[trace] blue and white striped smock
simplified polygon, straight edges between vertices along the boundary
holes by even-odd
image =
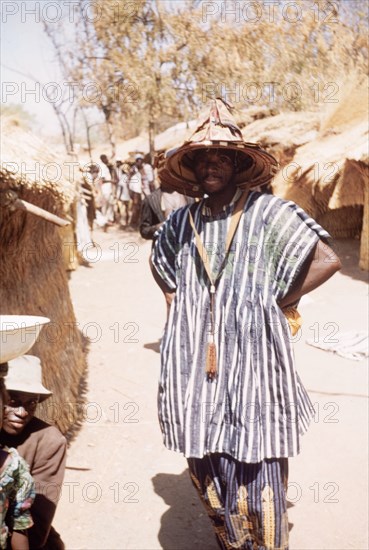
[[[215,298],[215,315],[218,377],[213,381],[208,381],[205,372],[206,349],[209,327],[209,281],[195,244],[193,231],[189,223],[188,208],[192,212],[196,227],[207,250],[214,274],[223,260],[226,236],[235,202],[228,205],[221,214],[210,216],[205,214],[204,201],[179,209],[173,213],[159,231],[152,255],[153,264],[159,275],[175,293],[161,344],[161,369],[158,398],[159,419],[166,447],[192,457],[200,458],[211,453],[227,453],[239,461],[254,463],[266,458],[295,456],[299,451],[299,438],[306,430],[313,414],[312,404],[296,372],[288,324],[277,302],[287,294],[306,260],[319,239],[330,236],[296,204],[252,191],[248,198],[235,235],[226,268],[218,282]]]

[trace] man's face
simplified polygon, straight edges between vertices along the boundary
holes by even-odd
[[[12,435],[19,435],[34,416],[39,399],[39,395],[38,394],[9,391],[9,399],[7,404],[4,408],[3,426],[2,427],[5,432]]]
[[[197,180],[207,194],[217,193],[225,189],[233,177],[234,173],[234,166],[232,158],[227,153],[220,150],[209,150],[199,151],[194,158],[194,169]]]
[[[142,167],[143,163],[143,159],[142,158],[138,158],[137,160],[136,158],[136,164],[137,168],[138,168]]]

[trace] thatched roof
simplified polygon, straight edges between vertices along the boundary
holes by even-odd
[[[316,138],[320,122],[320,117],[318,113],[314,112],[287,112],[258,119],[244,126],[242,131],[245,141],[257,142],[278,160],[279,164],[282,166],[286,165],[293,157],[297,148],[307,143]]]
[[[126,161],[130,156],[131,151],[138,151],[147,154],[149,151],[149,144],[148,137],[144,136],[138,136],[136,137],[117,144],[116,153],[116,158],[123,160],[121,161]]]
[[[67,205],[71,203],[75,195],[75,188],[73,180],[78,174],[78,166],[73,164],[77,159],[68,157],[62,158],[55,154],[53,150],[42,140],[33,133],[25,130],[13,119],[1,116],[1,153],[0,174],[3,180],[8,178],[14,187],[20,185],[25,188],[40,189],[38,190],[48,189],[60,203]]]
[[[185,122],[179,123],[169,128],[155,137],[155,147],[156,151],[163,151],[181,145],[186,139],[190,137],[196,127],[196,120],[192,120],[187,123]]]
[[[243,129],[243,136],[246,141],[257,142],[264,146],[273,147],[296,148],[301,146],[311,141],[316,138],[318,132],[320,121],[320,117],[318,113],[314,112],[288,112],[281,113],[275,116],[269,116],[260,120],[254,121]]]
[[[29,353],[40,356],[43,366],[43,382],[54,394],[51,400],[54,405],[50,407],[50,400],[45,402],[46,420],[54,420],[65,434],[72,426],[75,419],[66,403],[78,403],[86,365],[81,334],[78,330],[68,287],[68,280],[63,259],[63,243],[60,233],[60,228],[40,218],[20,210],[13,211],[8,208],[0,208],[0,238],[1,242],[0,255],[0,313],[5,314],[24,314],[45,316],[51,319],[51,323],[44,328],[37,343]],[[0,190],[14,189],[19,198],[63,217],[65,208],[71,199],[72,194],[69,182],[61,178],[56,182],[38,179],[38,170],[50,162],[57,162],[52,154],[48,156],[48,147],[36,138],[16,127],[3,134],[2,160],[20,167],[13,175],[4,167],[0,173]],[[36,169],[36,175],[25,173]]]
[[[329,210],[360,205],[364,205],[364,197],[365,167],[369,165],[368,150],[368,131],[367,122],[363,121],[347,129],[341,133],[324,135],[305,145],[298,148],[291,164],[279,172],[273,182],[273,190],[278,195],[295,201],[317,218]]]
[[[195,121],[191,121],[188,123],[179,123],[169,128],[155,137],[155,151],[162,151],[176,146],[182,143],[187,136],[191,134],[191,127],[193,127]],[[130,159],[132,160],[133,155],[132,154],[135,150],[144,154],[149,153],[149,142],[148,135],[142,135],[117,144],[117,150],[116,157],[124,161]]]
[[[279,172],[272,183],[273,192],[281,197],[295,201],[330,232],[333,237],[342,238],[357,237],[361,232],[361,250],[360,267],[369,270],[369,260],[366,248],[368,225],[363,223],[363,209],[367,202],[369,180],[368,127],[368,110],[367,93],[356,91],[356,101],[361,101],[360,105],[351,105],[352,96],[348,95],[326,118],[316,139],[298,148],[290,164]],[[351,108],[351,117],[347,114]]]

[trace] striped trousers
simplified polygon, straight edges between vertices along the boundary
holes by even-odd
[[[267,459],[257,464],[242,463],[225,454],[211,454],[200,459],[194,458],[189,458],[188,463],[192,481],[202,501],[213,524],[220,547],[225,550],[235,549],[258,550],[288,550],[288,525],[286,496],[288,472],[288,459]]]

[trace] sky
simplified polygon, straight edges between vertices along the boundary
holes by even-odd
[[[0,0],[1,26],[0,42],[1,94],[1,103],[8,105],[15,104],[21,104],[28,112],[34,116],[36,130],[45,136],[51,135],[60,137],[60,129],[58,121],[51,104],[46,95],[46,91],[65,91],[64,80],[60,74],[52,45],[43,28],[43,20],[55,25],[63,19],[67,34],[76,16],[74,12],[73,4],[77,4],[81,0]],[[86,0],[86,4],[91,4],[106,1],[104,0]],[[132,7],[133,2],[129,0],[127,4],[122,4],[123,8]],[[73,89],[69,88],[69,93],[73,94]],[[166,3],[174,0],[161,0]],[[57,83],[58,89],[52,83]]]
[[[59,15],[58,5],[67,3],[60,0],[52,2],[47,0],[38,1],[30,0],[1,0],[0,6],[1,16],[0,60],[1,64],[1,102],[8,105],[14,103],[20,104],[30,113],[34,115],[39,131],[45,135],[56,135],[59,131],[58,121],[50,103],[45,97],[47,90],[51,91],[51,82],[57,82],[61,88],[63,84],[63,80],[60,75],[51,43],[44,32],[42,20],[43,16],[51,20],[57,19]]]

